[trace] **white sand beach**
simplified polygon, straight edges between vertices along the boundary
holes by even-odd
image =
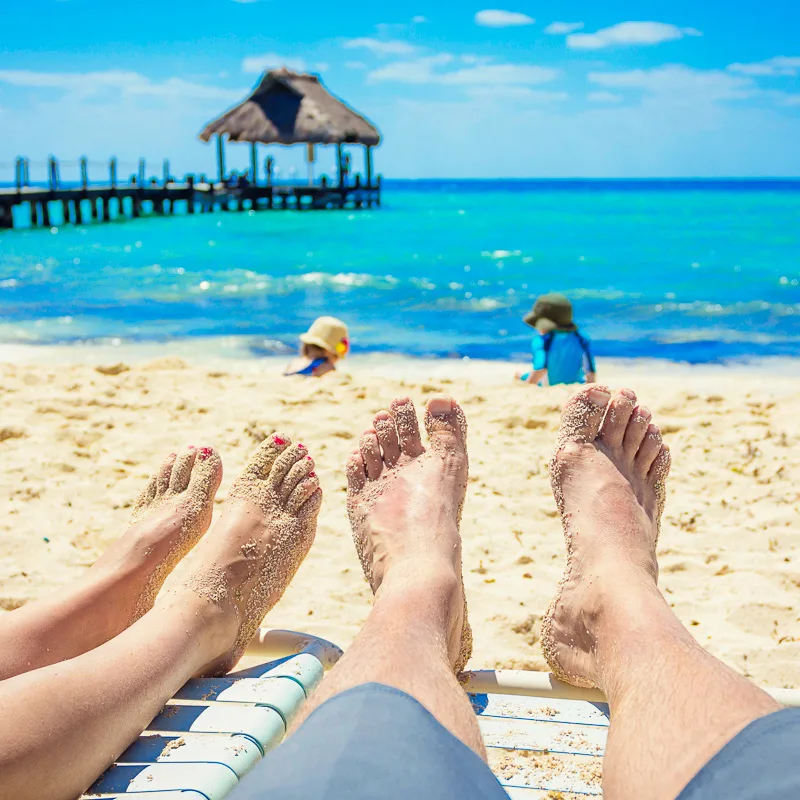
[[[472,666],[546,669],[538,641],[539,623],[565,562],[561,527],[548,484],[547,464],[567,387],[540,389],[513,383],[511,365],[496,362],[416,361],[380,357],[353,358],[344,371],[317,381],[280,378],[282,362],[225,358],[225,352],[156,348],[0,348],[0,608],[9,611],[76,578],[125,527],[133,504],[145,481],[166,454],[190,444],[217,446],[226,468],[218,504],[255,444],[276,428],[305,443],[316,458],[325,499],[315,546],[280,605],[265,619],[265,625],[303,630],[348,646],[368,612],[371,598],[352,545],[345,509],[345,460],[374,414],[397,395],[408,394],[419,406],[432,392],[449,391],[464,405],[470,425],[471,476],[463,527],[466,588],[476,643]],[[672,450],[674,463],[660,544],[661,586],[678,615],[704,647],[762,685],[800,688],[800,372],[791,363],[697,368],[651,362],[600,363],[600,379],[612,386],[630,386],[650,408]]]

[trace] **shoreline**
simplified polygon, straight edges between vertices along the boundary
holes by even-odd
[[[132,367],[163,359],[178,359],[190,366],[235,368],[244,372],[264,372],[280,375],[284,366],[294,354],[260,355],[253,353],[249,346],[252,337],[228,337],[181,338],[167,342],[131,342],[42,345],[26,343],[14,344],[0,343],[0,364],[79,365],[96,366],[122,363]],[[515,371],[529,368],[526,362],[503,359],[439,358],[373,351],[352,354],[338,366],[340,372],[358,377],[366,376],[417,378],[456,378],[479,377],[493,384],[512,383]],[[600,382],[655,375],[666,378],[723,380],[756,374],[777,379],[791,378],[800,372],[800,354],[795,358],[783,356],[768,356],[698,364],[659,358],[597,358]]]

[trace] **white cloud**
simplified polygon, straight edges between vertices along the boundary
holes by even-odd
[[[361,70],[366,69],[368,65],[362,61],[346,61],[344,65],[346,68],[351,69]]]
[[[136,72],[116,70],[81,73],[38,72],[26,70],[0,70],[0,83],[21,87],[60,90],[72,97],[93,97],[110,91],[123,96],[158,97],[169,98],[173,97],[207,99],[238,99],[246,91],[242,89],[233,90],[201,84],[175,77],[157,81]]]
[[[584,27],[584,23],[580,22],[571,23],[567,22],[553,22],[544,29],[544,34],[555,35],[564,35],[569,34],[575,31],[580,30]]]
[[[591,92],[587,95],[587,99],[591,102],[605,104],[615,104],[620,103],[624,100],[621,95],[607,91],[594,91],[596,92]]]
[[[479,26],[500,28],[525,26],[530,25],[535,23],[535,19],[523,13],[503,10],[488,9],[477,12],[475,16],[475,21]]]
[[[429,21],[426,17],[421,15],[417,15],[412,18],[412,23],[417,24],[421,24],[425,23]]]
[[[750,78],[732,75],[722,70],[699,70],[678,64],[674,64],[647,70],[642,69],[619,72],[590,72],[588,76],[589,82],[606,88],[617,89],[639,89],[651,94],[658,95],[660,99],[670,98],[682,101],[696,101],[699,97],[708,102],[748,98],[759,92]]]
[[[575,33],[567,36],[567,45],[573,49],[597,50],[618,45],[622,46],[639,45],[653,45],[668,41],[680,39],[686,36],[702,36],[701,32],[694,28],[681,28],[671,24],[656,22],[642,22],[630,21],[617,24],[607,28],[601,29],[594,33]]]
[[[248,73],[260,73],[266,70],[286,67],[294,71],[303,72],[307,71],[307,65],[304,59],[297,57],[287,57],[274,52],[270,52],[257,56],[245,57],[242,61],[241,67],[243,72]]]
[[[553,81],[559,74],[558,70],[530,64],[484,63],[462,68],[446,70],[438,69],[452,64],[456,59],[452,54],[442,53],[434,56],[427,56],[407,61],[393,63],[370,73],[369,78],[371,82],[390,81],[412,84],[422,84],[431,83],[454,86],[467,86],[536,85]]]
[[[794,76],[800,73],[800,57],[777,56],[762,62],[750,63],[735,63],[728,66],[728,70],[742,74],[753,76]]]
[[[400,40],[385,40],[366,37],[362,37],[345,41],[343,45],[346,49],[357,49],[361,48],[366,49],[377,55],[409,55],[417,51],[417,47],[407,42]]]

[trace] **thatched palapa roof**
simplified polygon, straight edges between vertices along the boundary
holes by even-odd
[[[315,75],[295,73],[284,68],[266,72],[250,96],[207,126],[200,134],[200,139],[207,142],[215,135],[226,135],[232,141],[259,142],[267,144],[275,143],[289,145],[300,143],[328,144],[351,143],[373,146],[380,143],[381,137],[377,128],[347,105],[329,92]]]

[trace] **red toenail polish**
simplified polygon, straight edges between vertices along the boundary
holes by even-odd
[[[316,473],[313,471],[308,474],[308,477],[312,477],[310,478],[316,477]]]
[[[286,444],[286,440],[281,437],[277,435],[274,435],[273,438],[274,443],[280,446]]]
[[[213,451],[209,448],[204,448],[206,447],[200,449],[199,456],[201,460],[207,460],[211,455]]]
[[[308,460],[313,461],[313,459],[310,455],[306,457],[307,459]]]
[[[297,447],[300,450],[305,450],[306,448],[304,444],[298,442]]]

